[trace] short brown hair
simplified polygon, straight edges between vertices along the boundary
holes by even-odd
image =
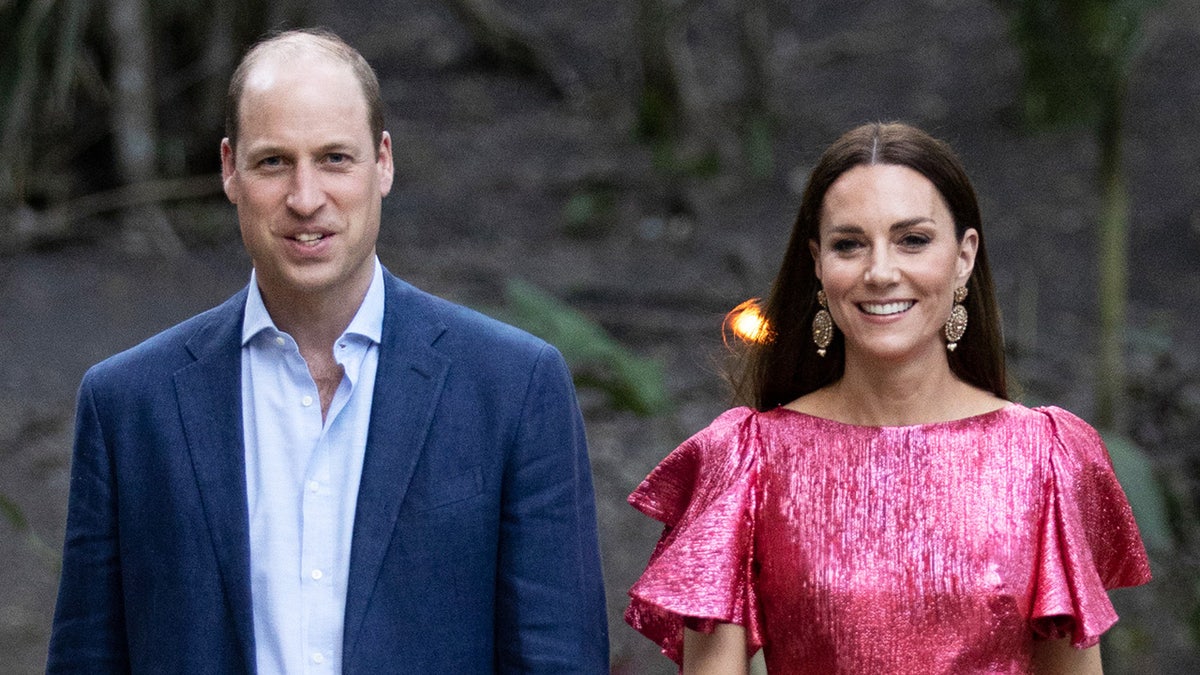
[[[367,106],[369,128],[375,143],[380,143],[384,127],[382,99],[378,79],[373,69],[360,53],[331,31],[321,28],[307,28],[275,33],[256,43],[246,53],[232,75],[226,98],[225,133],[232,148],[236,149],[238,139],[240,118],[240,103],[247,78],[252,68],[266,53],[281,48],[317,47],[350,67],[361,86]]]
[[[965,301],[971,324],[954,352],[949,352],[950,368],[961,380],[1007,399],[1005,360],[998,308],[984,242],[982,221],[976,194],[958,158],[948,145],[917,128],[903,123],[870,123],[851,130],[835,141],[823,154],[810,175],[784,258],[763,311],[771,331],[771,339],[749,347],[741,374],[734,377],[735,394],[740,401],[763,411],[782,405],[836,381],[844,373],[845,345],[839,332],[823,357],[819,357],[811,339],[811,325],[817,308],[816,293],[819,287],[809,241],[819,241],[820,215],[827,189],[845,172],[860,165],[901,165],[921,173],[936,187],[949,208],[959,240],[968,229],[976,229],[979,238],[974,267],[967,284],[968,295]]]

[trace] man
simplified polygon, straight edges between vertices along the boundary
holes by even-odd
[[[48,661],[50,672],[356,673],[607,672],[607,638],[591,482],[582,425],[569,376],[558,352],[532,336],[421,292],[383,271],[375,255],[382,201],[393,181],[392,141],[383,128],[378,82],[363,58],[334,35],[322,32],[289,32],[252,47],[233,77],[221,157],[225,192],[237,209],[242,237],[254,265],[249,287],[224,303],[92,368],[81,384],[62,579]]]

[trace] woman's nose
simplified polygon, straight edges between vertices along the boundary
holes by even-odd
[[[898,270],[891,252],[885,247],[878,247],[872,252],[864,273],[864,281],[873,284],[888,284],[896,282],[898,277]]]

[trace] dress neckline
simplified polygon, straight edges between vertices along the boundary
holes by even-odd
[[[786,415],[794,415],[824,424],[841,428],[871,431],[928,429],[953,427],[971,425],[990,421],[994,418],[1002,417],[1013,411],[1024,407],[1018,403],[1010,401],[995,409],[981,413],[957,419],[904,425],[868,425],[845,422],[800,411],[780,405],[769,413],[780,412]]]

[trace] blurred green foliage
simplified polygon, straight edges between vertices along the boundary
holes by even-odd
[[[61,555],[57,549],[49,545],[33,530],[20,506],[3,494],[0,494],[0,513],[9,523],[16,532],[24,537],[26,543],[50,569],[57,573],[61,566]]]
[[[0,4],[0,109],[2,116],[0,131],[0,205],[22,199],[31,191],[30,167],[38,139],[49,133],[64,129],[70,124],[75,86],[84,73],[86,63],[79,47],[89,8],[86,0],[11,0]]]
[[[115,56],[128,38],[113,31],[107,19],[114,2],[141,3],[144,26],[133,32],[150,48],[139,54],[138,64],[148,68],[153,128],[145,137],[157,139],[157,147],[149,149],[156,161],[155,178],[169,178],[216,173],[216,148],[223,124],[225,87],[240,51],[273,27],[296,25],[303,17],[302,3],[291,0],[229,3],[217,0],[0,0],[0,234],[13,233],[17,237],[0,237],[6,247],[88,235],[83,227],[61,228],[62,224],[91,216],[95,209],[75,213],[70,207],[45,219],[38,216],[83,197],[123,186],[115,166],[117,82],[141,74],[122,71]],[[150,199],[168,201],[173,195],[157,194]],[[108,208],[120,208],[124,202],[118,199]]]
[[[1117,433],[1104,433],[1103,437],[1111,458],[1114,470],[1133,510],[1143,541],[1149,549],[1164,552],[1171,550],[1174,546],[1172,535],[1165,504],[1163,487],[1155,475],[1153,463],[1146,454],[1132,439]]]
[[[762,113],[751,115],[747,122],[744,138],[745,151],[751,175],[760,179],[768,178],[774,173],[775,162],[773,145],[774,141],[772,123],[768,115]]]
[[[615,226],[618,220],[617,207],[617,192],[614,186],[606,185],[581,185],[570,194],[562,210],[563,231],[572,238],[581,239],[595,238],[609,233]]]
[[[560,350],[571,369],[577,386],[594,388],[603,392],[612,408],[628,410],[640,415],[653,415],[666,411],[670,406],[662,366],[655,361],[637,356],[608,335],[598,323],[532,284],[516,279],[508,280],[505,293],[506,307],[487,310],[489,314],[542,338]]]
[[[1140,46],[1141,29],[1147,12],[1160,0],[995,0],[1008,13],[1013,38],[1020,51],[1023,65],[1022,100],[1025,119],[1033,128],[1084,127],[1093,131],[1098,151],[1096,177],[1102,201],[1095,231],[1097,247],[1099,330],[1096,369],[1096,421],[1101,427],[1121,428],[1123,404],[1129,256],[1129,196],[1122,163],[1122,127],[1125,93],[1132,64]]]
[[[997,0],[998,4],[1009,12],[1014,40],[1020,50],[1024,68],[1022,95],[1025,118],[1037,127],[1067,125],[1092,124],[1111,114],[1112,107],[1119,104],[1132,62],[1138,51],[1144,14],[1162,0]]]

